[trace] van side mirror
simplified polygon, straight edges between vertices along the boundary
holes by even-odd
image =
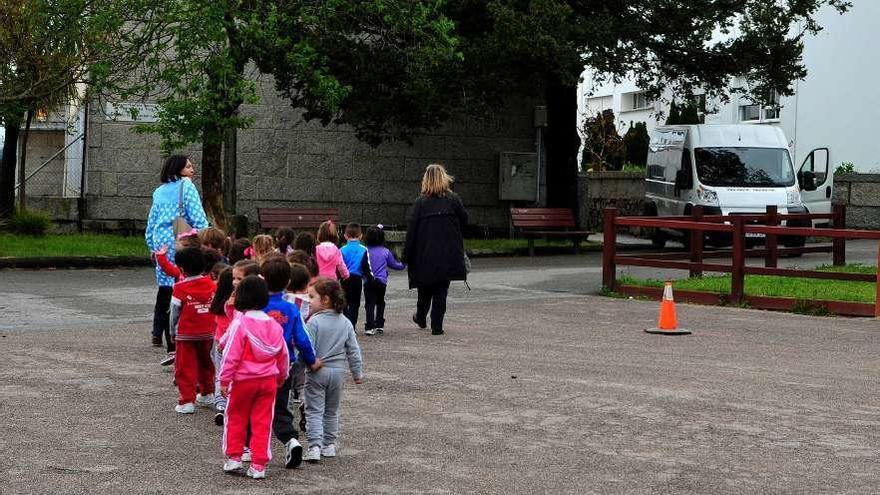
[[[816,180],[816,174],[812,171],[808,170],[804,170],[799,174],[798,179],[799,184],[801,189],[805,191],[813,191],[817,189]]]
[[[693,186],[693,182],[690,174],[686,170],[680,169],[676,172],[675,183],[675,187],[676,191],[685,190],[691,189]]]

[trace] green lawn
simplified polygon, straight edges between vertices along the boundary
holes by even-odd
[[[875,303],[875,283],[861,282],[755,275],[745,275],[744,290],[746,295],[786,297],[804,300],[827,300]],[[674,289],[701,291],[722,294],[730,294],[730,274],[719,276],[712,276],[673,280]],[[876,267],[856,264],[840,267],[823,266],[817,269],[824,271],[863,273],[876,273]],[[623,285],[630,285],[654,287],[662,287],[665,281],[637,279],[623,275],[617,282]]]
[[[128,237],[116,235],[94,234],[76,234],[49,235],[42,237],[19,236],[10,234],[0,234],[0,257],[33,257],[56,256],[142,256],[146,258],[149,254],[142,236],[136,236]]]
[[[466,251],[489,251],[513,254],[519,252],[527,252],[528,247],[528,243],[527,239],[465,239],[464,242]],[[549,240],[539,239],[535,239],[535,248],[564,248],[571,249],[573,245],[570,240],[554,239]],[[581,249],[585,251],[593,250],[602,244],[594,242],[581,241]]]

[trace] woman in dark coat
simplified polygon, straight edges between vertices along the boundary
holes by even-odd
[[[465,256],[462,233],[463,227],[467,224],[468,216],[461,200],[451,189],[452,178],[441,164],[432,164],[427,167],[422,180],[420,197],[414,203],[406,235],[404,255],[408,265],[409,287],[418,289],[417,309],[412,320],[421,328],[427,328],[427,318],[430,310],[432,335],[443,335],[443,321],[446,310],[446,301],[450,280],[466,280]]]

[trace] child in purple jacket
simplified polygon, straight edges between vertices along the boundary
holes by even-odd
[[[366,318],[365,335],[370,336],[383,333],[384,324],[385,296],[388,280],[388,268],[399,270],[405,269],[405,265],[397,260],[391,251],[385,247],[385,235],[382,226],[367,228],[365,239],[372,276],[367,282],[364,287]]]

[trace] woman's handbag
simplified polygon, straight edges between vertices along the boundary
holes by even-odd
[[[180,233],[191,231],[192,228],[185,218],[185,210],[183,202],[183,192],[184,186],[183,179],[180,179],[178,209],[178,213],[173,222],[173,231],[175,240]]]

